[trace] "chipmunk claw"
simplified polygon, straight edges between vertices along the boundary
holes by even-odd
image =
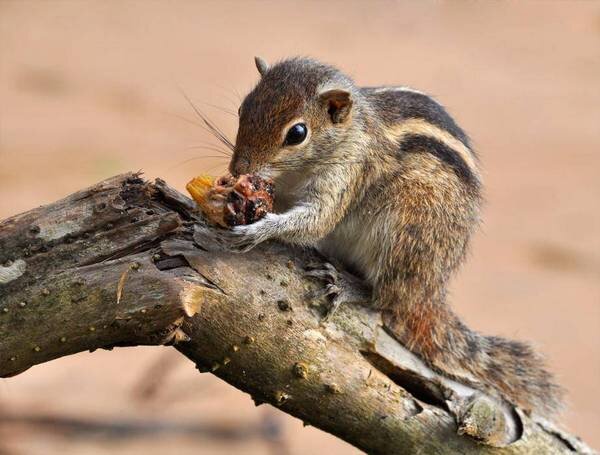
[[[326,262],[322,263],[314,263],[308,264],[305,268],[305,276],[319,279],[330,284],[332,284],[338,281],[340,273],[336,269],[331,263]]]
[[[334,265],[328,262],[322,263],[312,263],[306,266],[304,274],[307,277],[312,278],[320,282],[321,286],[309,294],[308,298],[312,301],[319,300],[323,298],[327,298],[329,302],[327,311],[321,322],[323,323],[329,321],[342,304],[353,302],[354,303],[370,299],[370,293],[359,280],[344,272],[339,272]]]
[[[238,226],[231,229],[226,229],[218,227],[196,225],[194,228],[194,240],[197,245],[208,251],[227,251],[237,253],[244,253],[252,249],[262,241],[262,238],[256,234],[256,230],[248,226]]]
[[[328,283],[311,292],[309,295],[310,300],[318,300],[322,298],[328,297],[333,298],[340,294],[341,290],[337,285],[332,283]]]

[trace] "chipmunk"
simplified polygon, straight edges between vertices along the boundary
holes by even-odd
[[[387,327],[398,340],[436,370],[451,377],[469,381],[485,392],[493,392],[524,409],[548,416],[560,409],[561,391],[539,357],[527,344],[496,337],[484,336],[466,327],[448,305],[446,299],[448,281],[465,258],[470,237],[479,224],[482,187],[477,158],[465,133],[438,102],[421,92],[405,87],[359,87],[347,76],[334,67],[306,58],[284,60],[270,67],[263,60],[255,58],[261,80],[242,102],[239,112],[239,127],[230,166],[232,175],[255,173],[274,179],[276,188],[275,211],[254,224],[213,231],[214,241],[231,251],[245,251],[269,239],[315,248],[356,272],[372,288],[372,302],[382,313]]]

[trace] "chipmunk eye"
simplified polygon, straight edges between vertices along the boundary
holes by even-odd
[[[284,143],[284,145],[297,145],[303,142],[307,136],[308,129],[304,123],[297,123],[290,128],[287,133]]]

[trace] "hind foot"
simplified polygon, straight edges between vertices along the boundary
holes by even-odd
[[[305,276],[315,279],[321,283],[321,287],[309,295],[310,300],[318,300],[325,297],[329,300],[329,307],[321,322],[327,322],[337,311],[342,304],[351,303],[363,303],[371,300],[371,293],[367,286],[358,279],[346,272],[339,271],[329,262],[309,264],[306,268]]]

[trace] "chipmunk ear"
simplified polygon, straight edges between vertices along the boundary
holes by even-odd
[[[265,75],[269,68],[269,66],[266,61],[261,58],[262,57],[255,56],[254,58],[256,67],[261,77]]]
[[[320,99],[327,111],[331,119],[334,124],[342,123],[350,118],[351,110],[353,103],[350,92],[340,89],[332,89],[320,94]]]

